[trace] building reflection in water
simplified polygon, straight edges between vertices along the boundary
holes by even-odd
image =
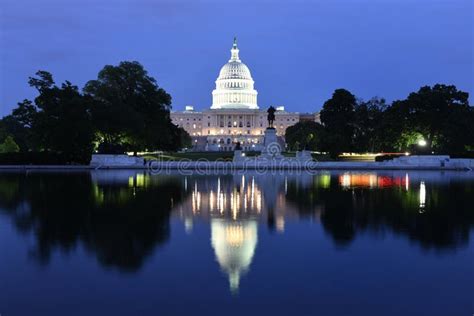
[[[298,210],[286,200],[286,189],[289,180],[310,183],[314,178],[310,175],[301,175],[285,176],[267,174],[263,175],[253,174],[236,175],[222,175],[215,178],[202,176],[186,177],[183,184],[184,190],[193,189],[188,199],[175,207],[175,212],[183,219],[186,232],[191,233],[193,226],[193,219],[198,217],[209,220],[211,229],[211,245],[214,250],[216,259],[222,271],[227,275],[231,292],[236,293],[239,287],[241,277],[249,270],[258,242],[258,230],[259,222],[264,222],[271,229],[283,234],[285,227],[285,220],[299,217]],[[315,217],[319,216],[320,210],[315,207],[314,211]]]
[[[381,227],[389,227],[396,232],[403,231],[411,238],[420,242],[423,247],[437,247],[456,243],[461,244],[465,239],[456,240],[456,227],[446,226],[433,209],[441,209],[440,201],[435,203],[437,189],[433,190],[432,183],[447,185],[451,179],[441,173],[371,172],[340,172],[331,173],[322,171],[315,175],[305,174],[279,174],[266,173],[226,174],[207,176],[190,175],[186,176],[170,175],[169,179],[180,182],[183,197],[180,201],[171,199],[172,215],[182,218],[186,233],[191,234],[197,218],[210,222],[210,245],[214,251],[216,260],[222,270],[228,277],[231,290],[236,293],[242,276],[250,270],[258,242],[259,229],[266,226],[270,232],[284,233],[286,225],[293,220],[308,219],[321,223],[321,226],[337,245],[345,247],[354,241],[358,233],[367,230],[379,231]],[[129,174],[127,183],[129,188],[139,193],[141,188],[154,187],[163,183],[166,177],[139,173]],[[107,182],[117,184],[116,174],[110,174],[112,178],[95,175],[96,202],[111,199],[102,193]],[[443,237],[438,233],[434,236],[428,228],[439,224],[438,232],[443,232]],[[122,201],[122,188],[112,196],[118,201]],[[128,199],[136,196],[128,194],[124,196]],[[416,217],[416,213],[424,218]]]
[[[286,222],[303,217],[322,222],[324,229],[334,235],[335,240],[339,240],[337,236],[352,236],[347,227],[359,227],[358,221],[362,221],[356,214],[364,214],[368,206],[363,202],[377,195],[373,189],[396,189],[387,191],[387,198],[401,194],[405,194],[403,199],[409,203],[418,183],[420,183],[418,200],[420,213],[424,212],[426,205],[426,193],[425,182],[418,178],[410,191],[411,180],[408,174],[399,172],[394,173],[356,172],[337,173],[333,175],[327,172],[321,172],[315,175],[303,174],[267,174],[261,175],[256,173],[219,175],[215,176],[187,176],[182,179],[183,190],[187,191],[188,198],[174,207],[173,212],[182,219],[187,233],[192,233],[193,222],[199,219],[209,220],[211,230],[210,238],[215,257],[221,269],[228,277],[231,291],[237,293],[241,279],[250,269],[258,242],[258,229],[266,225],[269,229],[283,234]],[[356,190],[357,194],[345,201],[347,189]],[[344,226],[347,221],[356,221],[348,226]]]
[[[269,231],[283,232],[294,223],[302,219],[319,222],[320,226],[336,245],[345,247],[355,241],[358,235],[365,232],[379,233],[388,231],[405,236],[425,249],[452,250],[468,244],[474,221],[471,204],[474,185],[472,173],[424,172],[319,172],[315,175],[283,173],[255,173],[202,176],[185,176],[177,174],[155,175],[128,170],[98,171],[87,173],[62,174],[56,173],[7,174],[0,177],[0,213],[9,215],[19,231],[35,233],[34,255],[45,265],[55,251],[70,252],[79,244],[97,257],[99,263],[106,268],[116,268],[123,272],[137,272],[153,253],[170,239],[170,215],[182,218],[186,232],[191,233],[197,218],[210,224],[210,246],[214,250],[216,261],[228,278],[232,292],[237,292],[243,275],[249,273],[257,246],[261,247],[258,236],[266,226]]]
[[[211,221],[211,240],[212,246],[215,252],[216,258],[222,270],[228,275],[230,290],[234,293],[238,291],[241,276],[248,271],[254,255],[257,244],[257,222],[251,219],[243,220],[227,220],[219,218],[213,218]]]

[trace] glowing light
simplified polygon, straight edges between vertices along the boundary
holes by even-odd
[[[421,181],[420,185],[419,198],[419,205],[420,209],[419,212],[422,213],[424,212],[424,210],[426,203],[426,187],[424,181]]]
[[[192,232],[193,226],[193,222],[192,217],[186,217],[185,220],[185,224],[184,222],[185,227],[185,231],[188,235],[189,234]]]
[[[421,138],[418,142],[418,145],[421,146],[426,146],[427,144],[426,140],[422,139]]]
[[[405,152],[405,156],[409,156],[411,154],[409,152]]]
[[[326,189],[330,187],[331,178],[330,174],[323,174],[325,175],[321,175],[318,180],[318,183],[321,188],[325,188]]]
[[[276,228],[278,232],[284,232],[285,226],[285,221],[284,216],[278,216],[276,219]]]
[[[341,181],[341,185],[344,187],[349,187],[351,184],[351,175],[347,174],[344,174],[342,177]]]
[[[214,204],[215,196],[214,198],[214,193],[211,189],[209,199],[210,212],[213,212],[214,208]]]
[[[226,227],[225,234],[225,239],[228,245],[232,247],[240,247],[242,244],[244,240],[244,234],[243,227],[240,225],[234,225]]]

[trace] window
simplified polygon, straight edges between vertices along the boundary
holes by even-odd
[[[228,123],[228,127],[231,127],[232,126],[230,120]]]
[[[250,130],[247,130],[247,134],[250,134]]]
[[[250,127],[251,125],[249,121],[247,123],[247,127]]]
[[[243,124],[240,120],[239,125],[239,127],[243,127]]]
[[[210,122],[209,123],[208,121],[207,126],[210,127]]]

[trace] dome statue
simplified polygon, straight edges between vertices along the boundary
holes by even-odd
[[[240,60],[239,55],[236,38],[234,38],[234,42],[231,51],[231,58],[221,69],[218,77],[216,81],[216,88],[212,91],[213,101],[211,109],[258,109],[257,100],[257,92],[254,88],[254,83],[249,68]]]

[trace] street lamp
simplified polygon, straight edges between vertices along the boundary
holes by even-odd
[[[423,147],[427,145],[427,144],[426,140],[422,139],[421,138],[418,142],[418,145]]]

